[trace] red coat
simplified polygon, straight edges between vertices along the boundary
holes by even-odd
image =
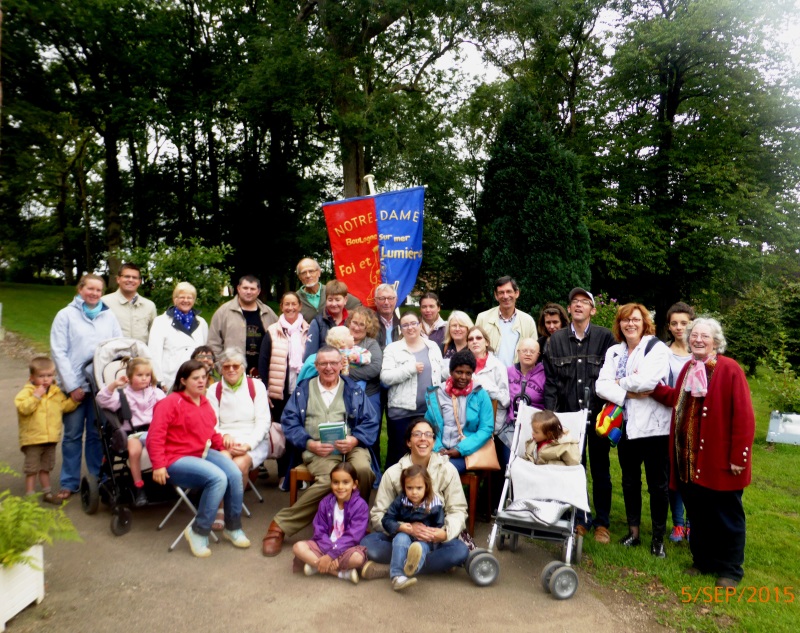
[[[211,449],[223,450],[222,435],[215,430],[217,422],[216,414],[205,396],[201,396],[200,406],[196,405],[184,392],[173,392],[155,406],[152,422],[146,440],[148,453],[154,469],[167,467],[179,459],[186,456],[201,457],[205,450],[207,441],[211,439]]]
[[[755,430],[755,422],[749,387],[742,369],[733,359],[718,355],[717,361],[704,402],[694,483],[717,491],[741,490],[751,483],[752,447]],[[678,479],[675,466],[675,407],[685,375],[692,363],[686,363],[677,380],[675,389],[662,384],[657,386],[652,397],[659,402],[673,408],[670,430],[669,456],[670,460],[670,488],[677,489]],[[730,464],[746,467],[741,475],[734,475],[730,469]]]

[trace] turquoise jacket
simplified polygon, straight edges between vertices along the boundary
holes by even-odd
[[[492,437],[494,426],[494,411],[490,397],[480,386],[476,386],[466,398],[466,420],[461,423],[464,439],[458,443],[457,448],[462,457],[470,455],[479,449],[488,440]],[[429,387],[426,394],[427,411],[425,417],[435,427],[437,438],[433,449],[436,453],[443,447],[442,440],[442,433],[444,426],[442,411],[437,393],[440,389],[444,390],[444,385]]]

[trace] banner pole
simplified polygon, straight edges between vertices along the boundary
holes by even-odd
[[[374,182],[374,175],[368,174],[363,177],[363,181],[367,184],[369,192],[368,196],[369,195],[375,195],[376,193]]]

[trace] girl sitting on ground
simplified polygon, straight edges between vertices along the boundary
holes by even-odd
[[[123,392],[130,408],[132,432],[127,435],[128,461],[135,488],[134,503],[136,507],[145,506],[148,502],[142,477],[141,458],[148,430],[152,420],[155,405],[167,396],[157,385],[150,360],[139,357],[128,360],[126,367],[126,373],[99,391],[96,398],[99,407],[113,411],[119,411],[121,407],[119,389],[124,387]]]
[[[313,522],[314,532],[312,539],[295,543],[293,549],[297,561],[304,564],[303,569],[306,577],[320,573],[334,576],[357,584],[359,580],[359,571],[366,560],[366,548],[360,545],[360,541],[366,534],[369,516],[368,504],[360,497],[356,469],[348,462],[336,463],[330,474],[331,492],[321,500]]]
[[[562,426],[558,418],[552,411],[545,410],[535,413],[532,417],[532,438],[526,442],[525,459],[539,465],[575,465],[580,464],[581,458],[577,441]]]
[[[444,510],[442,498],[434,494],[431,478],[425,466],[413,464],[402,471],[401,478],[402,493],[397,496],[382,518],[382,525],[387,534],[392,537],[392,554],[390,566],[390,574],[393,589],[398,592],[416,583],[415,575],[422,567],[429,552],[438,546],[434,543],[427,543],[413,538],[413,523],[419,523],[432,528],[442,528],[444,524]]]

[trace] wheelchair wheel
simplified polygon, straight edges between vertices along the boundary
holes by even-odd
[[[563,565],[561,568],[556,570],[551,576],[549,584],[552,595],[559,600],[565,600],[571,598],[577,590],[578,584],[578,576],[574,569]]]
[[[116,536],[121,536],[127,534],[132,529],[132,512],[128,507],[122,506],[117,506],[112,510],[111,529],[112,533]]]
[[[552,561],[544,567],[542,571],[541,578],[542,585],[544,590],[549,593],[551,591],[550,586],[550,580],[556,569],[560,568],[563,565],[561,561]]]
[[[82,508],[85,513],[91,515],[96,513],[99,506],[100,496],[98,480],[96,476],[88,473],[81,481],[80,490],[80,495]]]
[[[495,582],[499,574],[499,564],[496,558],[488,552],[482,551],[476,555],[470,563],[468,573],[475,584],[479,586],[487,586]]]

